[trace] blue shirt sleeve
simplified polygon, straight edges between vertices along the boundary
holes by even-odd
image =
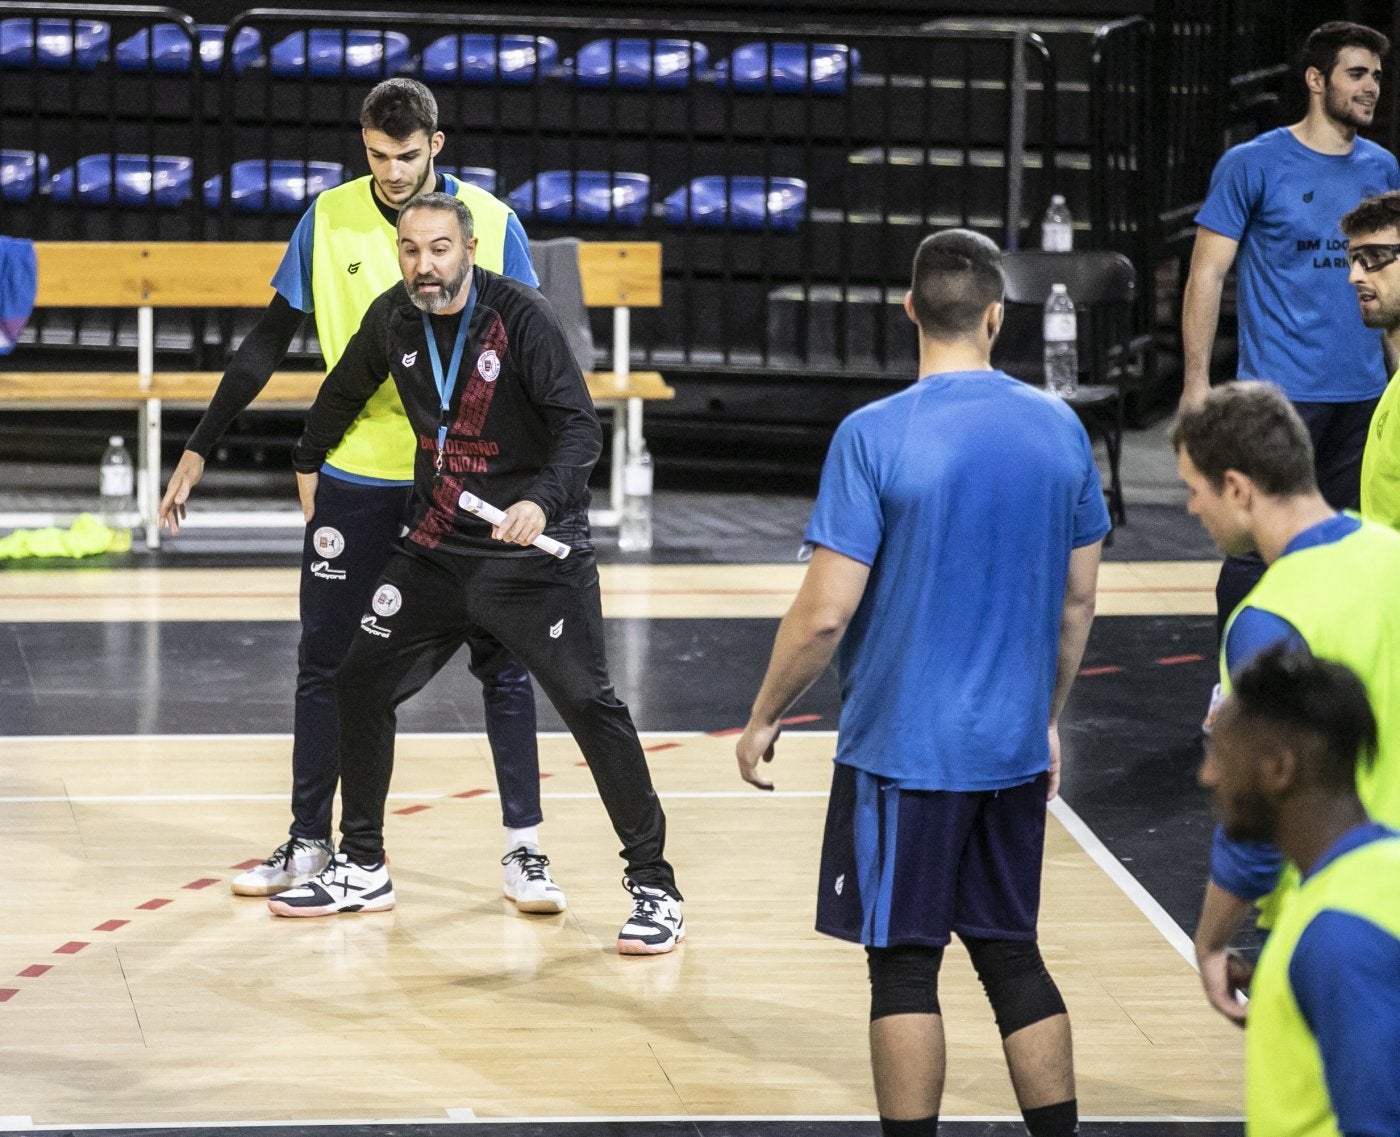
[[[503,251],[503,275],[516,279],[538,289],[539,280],[530,255],[528,240],[522,224],[513,212],[507,219]]]
[[[1263,172],[1259,164],[1249,161],[1250,152],[1247,145],[1228,149],[1214,169],[1206,199],[1195,219],[1196,223],[1238,242],[1244,234],[1263,193]]]
[[[804,536],[808,545],[821,545],[867,565],[873,564],[883,539],[884,518],[881,506],[878,474],[854,420],[860,412],[838,426],[822,471],[818,496]]]
[[[1230,623],[1225,644],[1226,669],[1232,675],[1263,651],[1277,644],[1285,644],[1291,648],[1308,648],[1306,641],[1294,625],[1277,614],[1249,606],[1238,611]]]
[[[1213,837],[1210,858],[1210,879],[1217,886],[1242,899],[1254,901],[1268,894],[1277,884],[1283,865],[1283,856],[1276,847],[1266,842],[1235,841],[1226,836],[1222,827],[1217,826]]]
[[[301,217],[271,283],[275,290],[285,298],[290,306],[305,313],[314,312],[312,284],[312,263],[315,203]]]
[[[1101,480],[1088,437],[1076,420],[1081,440],[1085,466],[1085,476],[1075,513],[1072,547],[1079,548],[1093,544],[1107,535],[1112,526],[1105,501]]]
[[[1400,1132],[1400,1079],[1393,1064],[1378,1064],[1379,1057],[1400,1055],[1400,940],[1369,921],[1349,913],[1329,910],[1319,913],[1305,929],[1296,946],[1289,964],[1289,981],[1302,1014],[1317,1041],[1322,1056],[1325,1081],[1340,1130],[1349,1137],[1392,1137]]]

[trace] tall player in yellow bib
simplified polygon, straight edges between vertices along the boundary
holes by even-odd
[[[313,313],[327,370],[334,367],[372,300],[400,279],[394,231],[399,208],[420,192],[436,190],[463,199],[475,220],[480,264],[531,285],[538,284],[523,229],[513,212],[490,194],[433,168],[444,141],[432,92],[414,80],[396,77],[375,86],[362,104],[360,122],[371,173],[320,195],[302,217],[273,280],[274,300],[239,348],[169,482],[160,510],[161,525],[175,534],[210,448],[264,386],[308,313]],[[269,895],[294,887],[320,872],[331,857],[331,811],[339,771],[338,724],[334,677],[401,528],[413,480],[415,441],[393,383],[384,383],[325,462],[303,547],[300,642],[293,752],[292,823],[288,840],[261,864],[234,878],[232,888],[242,895]],[[564,895],[550,877],[539,843],[540,803],[534,696],[529,675],[496,641],[482,636],[469,642],[471,671],[483,684],[487,726],[501,797],[506,843],[504,891],[523,911],[558,912],[565,907]]]
[[[1323,1137],[1400,1134],[1400,835],[1368,818],[1356,790],[1377,754],[1377,726],[1363,683],[1348,668],[1278,644],[1241,670],[1215,722],[1200,776],[1231,839],[1275,843],[1301,873],[1301,884],[1288,893],[1252,978],[1246,1035],[1246,1133],[1251,1137]]]

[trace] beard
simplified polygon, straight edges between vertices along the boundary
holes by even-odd
[[[1259,790],[1248,790],[1236,794],[1229,799],[1229,813],[1217,807],[1226,836],[1233,841],[1272,842],[1276,836],[1278,810]]]
[[[457,275],[450,281],[435,277],[421,276],[416,278],[409,290],[410,298],[415,306],[430,314],[436,313],[451,305],[460,292],[466,281],[470,270],[465,260]],[[419,292],[419,286],[425,284],[435,284],[439,286],[438,292],[425,295]]]
[[[1340,96],[1328,80],[1325,86],[1323,106],[1326,116],[1339,125],[1353,130],[1357,130],[1370,126],[1374,117],[1374,110],[1368,114],[1353,104],[1350,99]]]
[[[1379,303],[1374,310],[1361,312],[1363,324],[1371,328],[1376,328],[1388,333],[1400,327],[1400,298],[1396,298],[1388,302]]]

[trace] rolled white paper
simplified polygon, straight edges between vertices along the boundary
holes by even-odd
[[[505,518],[504,512],[470,492],[463,491],[459,498],[459,508],[493,525],[499,525]],[[564,559],[570,554],[571,547],[545,535],[541,534],[531,542],[534,546],[559,559]]]

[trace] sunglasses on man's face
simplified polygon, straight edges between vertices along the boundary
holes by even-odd
[[[1374,273],[1386,268],[1400,258],[1400,244],[1365,244],[1350,246],[1347,253],[1349,263],[1353,266],[1359,265],[1365,272]]]

